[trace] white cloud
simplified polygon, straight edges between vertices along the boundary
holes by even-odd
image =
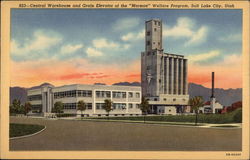
[[[184,44],[184,45],[188,46],[186,45],[190,45],[194,44],[197,45],[202,43],[206,41],[207,34],[208,30],[208,28],[204,26],[202,26],[196,33],[192,35],[191,39]]]
[[[120,45],[117,43],[110,41],[110,43],[107,39],[103,38],[99,38],[101,39],[97,39],[93,40],[93,43],[94,47],[99,48],[118,48]]]
[[[13,39],[10,44],[11,46],[10,45],[11,49],[10,47],[11,53],[16,54],[21,54],[20,51],[20,45],[17,41]],[[22,53],[24,54],[27,52]]]
[[[102,52],[94,48],[88,47],[90,48],[87,48],[86,52],[89,58],[90,57],[94,57],[101,56],[104,54]]]
[[[181,37],[192,37],[193,33],[194,32],[190,29],[194,26],[194,22],[189,18],[185,17],[181,17],[177,19],[177,24],[171,28],[171,27],[167,25],[163,25],[163,36],[168,37],[180,38]],[[164,27],[165,26],[167,27]]]
[[[135,27],[139,25],[140,21],[140,19],[135,17],[130,17],[126,18],[120,19],[114,23],[113,28],[114,30],[119,31],[130,29]]]
[[[241,34],[230,34],[224,37],[220,37],[218,40],[222,42],[238,42],[242,40],[242,38]]]
[[[206,26],[202,26],[197,29],[197,28],[196,24],[194,20],[187,17],[181,17],[177,19],[177,23],[173,26],[172,27],[165,24],[163,24],[163,37],[169,37],[177,39],[181,38],[185,38],[189,39],[183,44],[186,45],[197,45],[202,43],[205,42],[208,34],[208,27]],[[122,36],[121,39],[124,41],[129,41],[131,42],[143,39],[145,36],[145,29],[144,29],[139,32],[130,32]]]
[[[183,45],[195,45],[200,44],[206,41],[206,39],[208,31],[208,27],[206,26],[201,26],[200,28],[196,29],[194,28],[198,28],[195,26],[195,22],[194,20],[187,17],[181,17],[177,19],[177,24],[172,27],[171,27],[167,25],[162,25],[167,27],[163,27],[163,35],[164,37],[181,38],[186,38],[190,39]]]
[[[86,54],[89,56],[91,55],[100,56],[104,54],[101,54],[107,52],[110,53],[114,51],[117,53],[121,51],[129,49],[131,45],[129,44],[124,44],[116,42],[114,42],[105,38],[97,38],[92,41],[93,47],[86,50],[86,51],[90,52]]]
[[[143,39],[145,35],[145,29],[141,30],[140,32],[136,33],[132,32],[128,33],[127,34],[122,36],[121,39],[124,41],[135,41]]]
[[[34,51],[35,54],[38,51],[42,51],[51,48],[51,47],[56,45],[61,42],[62,38],[57,34],[56,34],[53,32],[41,30],[34,31],[32,39],[26,39],[26,42],[25,40],[23,45],[19,42],[13,39],[11,42],[11,53],[14,55],[26,55],[33,51]]]
[[[192,63],[206,61],[213,58],[217,57],[221,54],[220,51],[216,50],[213,50],[207,53],[198,54],[194,55],[190,55],[187,57],[191,64]]]
[[[64,54],[69,54],[73,53],[78,50],[84,47],[83,46],[82,44],[71,45],[73,44],[67,44],[69,45],[62,46],[61,49],[61,53]]]
[[[242,63],[242,55],[240,54],[234,53],[236,54],[230,54],[225,56],[223,60],[223,64],[228,65],[241,65]]]

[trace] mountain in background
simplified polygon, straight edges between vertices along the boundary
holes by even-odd
[[[30,89],[34,89],[39,88],[46,85],[50,85],[54,86],[52,84],[48,83],[44,83],[38,86],[34,86],[30,88],[18,87],[19,86],[15,87],[10,87],[10,102],[11,104],[14,99],[19,99],[23,105],[27,100],[27,90]]]
[[[94,83],[94,85],[107,85],[104,83]]]
[[[214,94],[216,98],[216,100],[224,106],[231,106],[231,104],[238,101],[242,101],[242,88],[232,89],[227,89],[215,88],[214,90]],[[211,93],[211,89],[209,88],[204,87],[204,86],[193,83],[189,83],[188,88],[188,90],[190,97],[191,98],[195,96],[202,96],[205,101],[211,100],[210,99]]]
[[[238,101],[242,101],[242,90],[241,88],[233,89],[223,89],[215,88],[215,96],[218,102],[222,104],[224,106],[229,106],[233,103]],[[17,87],[10,87],[10,103],[15,99],[20,99],[21,103],[24,104],[27,100],[27,90],[29,89],[33,89],[38,88],[45,85],[52,85],[48,83],[43,83],[43,84],[29,88]],[[211,89],[209,88],[204,87],[204,86],[193,83],[189,83],[188,88],[189,93],[190,97],[191,98],[195,96],[202,96],[205,101],[207,101],[210,99],[211,93]],[[138,82],[120,82],[118,83],[114,83],[113,85],[133,86],[138,86],[142,85]],[[104,85],[106,84],[98,83],[96,84],[99,85]]]
[[[17,87],[10,87],[10,103],[12,103],[14,99],[16,99],[20,100],[23,105],[27,100],[27,88]]]

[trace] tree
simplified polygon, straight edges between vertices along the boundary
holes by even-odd
[[[109,119],[109,112],[112,111],[112,103],[113,103],[110,99],[106,99],[104,100],[104,104],[103,108],[108,114],[108,121]]]
[[[194,109],[196,116],[195,121],[195,125],[197,125],[198,119],[199,108],[203,106],[204,104],[203,98],[200,96],[196,96],[190,99],[189,100],[189,104],[191,107],[193,111]]]
[[[140,107],[140,111],[141,109],[143,116],[144,114],[144,124],[145,122],[147,112],[149,109],[149,104],[148,100],[144,97],[143,96],[141,102]]]
[[[232,105],[232,109],[233,111],[237,109],[238,108],[242,108],[242,101],[238,101],[234,103],[232,103],[231,107]]]
[[[30,102],[26,102],[24,105],[25,116],[26,114],[27,116],[27,113],[31,111],[32,107]]]
[[[82,112],[86,110],[86,104],[83,100],[79,100],[81,101],[78,101],[77,109],[81,111],[81,118],[82,116]]]
[[[59,101],[55,103],[53,108],[52,111],[54,113],[59,113],[59,114],[63,112],[63,103],[60,101]]]
[[[24,109],[23,108],[23,104],[22,106],[20,100],[14,99],[10,107],[10,113],[22,114]]]

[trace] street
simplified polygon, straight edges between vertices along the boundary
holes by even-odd
[[[229,129],[205,128],[182,126],[160,125],[116,122],[99,122],[68,120],[53,120],[36,118],[16,117],[11,117],[10,121],[16,123],[41,124],[47,126],[46,130],[37,135],[25,138],[10,140],[10,150],[14,151],[18,150],[31,151],[35,150],[52,151],[58,150],[59,151],[63,150],[100,151],[108,151],[112,150],[121,151],[241,151],[242,128]]]

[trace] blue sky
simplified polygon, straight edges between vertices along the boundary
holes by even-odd
[[[155,10],[117,9],[34,9],[11,9],[11,60],[16,63],[37,61],[38,60],[54,59],[58,61],[66,61],[76,59],[82,59],[92,64],[111,64],[122,65],[125,67],[131,63],[140,59],[140,54],[144,49],[144,27],[145,21],[154,18],[158,18],[162,19],[163,25],[163,47],[165,52],[179,54],[186,56],[191,64],[202,66],[216,65],[225,62],[227,58],[231,59],[234,57],[241,57],[242,47],[242,10]]]

